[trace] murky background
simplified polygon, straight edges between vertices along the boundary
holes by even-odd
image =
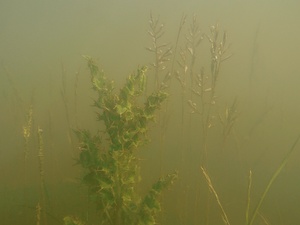
[[[166,69],[158,73],[161,82],[168,72],[173,71],[172,80],[167,83],[170,96],[158,114],[157,122],[151,125],[149,135],[151,142],[138,152],[142,160],[142,180],[140,187],[142,193],[161,176],[175,170],[179,171],[179,179],[170,189],[164,192],[162,213],[159,219],[160,224],[184,225],[209,224],[223,224],[221,213],[214,196],[210,193],[200,167],[205,166],[232,225],[245,223],[249,171],[252,170],[252,181],[250,213],[254,209],[271,177],[300,133],[299,120],[300,111],[299,102],[300,71],[299,66],[300,5],[298,1],[245,1],[232,0],[198,1],[132,1],[74,0],[70,1],[0,1],[0,8],[0,178],[0,224],[36,224],[36,207],[39,202],[40,181],[39,168],[38,129],[42,129],[45,181],[47,193],[47,224],[62,224],[62,218],[67,215],[77,215],[89,224],[97,224],[93,205],[88,202],[87,189],[78,181],[82,173],[79,166],[74,165],[78,152],[78,141],[72,130],[78,128],[89,129],[94,132],[104,127],[96,121],[95,108],[91,107],[95,95],[92,91],[87,67],[82,55],[89,55],[97,60],[109,78],[114,79],[119,88],[128,75],[142,65],[148,65],[149,92],[155,89],[154,80],[155,69],[151,66],[156,56],[145,48],[152,47],[152,40],[148,32],[150,15],[164,25],[164,34],[158,42],[172,48],[172,54],[164,65]],[[254,224],[290,225],[299,224],[300,193],[299,166],[300,148],[299,144],[268,193]],[[191,86],[189,72],[192,67],[194,76],[200,74],[202,67],[205,75],[210,76],[211,72],[210,27],[218,25],[220,42],[224,29],[227,33],[227,44],[229,48],[224,55],[231,57],[222,62],[216,86],[214,104],[202,104],[201,97],[191,93],[192,89],[200,87]],[[204,38],[197,49],[195,64],[191,66],[191,46],[187,46],[187,39],[194,17]],[[32,105],[33,121],[27,151],[24,136],[24,131]],[[223,133],[231,105],[235,116],[228,133]],[[186,71],[177,62],[182,62],[181,54],[187,57]],[[187,83],[183,87],[176,78],[177,74]],[[180,22],[185,15],[186,20],[179,34]],[[201,107],[209,110],[202,114],[197,112]],[[209,118],[209,123],[205,123],[205,118]]]

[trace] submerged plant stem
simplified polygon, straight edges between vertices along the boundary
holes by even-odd
[[[222,213],[222,218],[224,222],[226,225],[230,225],[230,223],[226,213],[222,205],[218,195],[215,189],[214,188],[210,178],[205,168],[201,167],[202,172],[205,178],[210,190],[214,195],[216,199],[218,205]]]
[[[263,202],[269,190],[273,183],[276,179],[282,170],[285,166],[288,160],[295,148],[300,138],[300,135],[299,135],[284,158],[282,162],[274,173],[264,191],[253,213],[250,220],[247,224],[248,225],[252,225],[254,221]]]
[[[251,199],[251,194],[252,178],[252,172],[250,169],[249,174],[249,181],[248,186],[247,197],[247,201],[246,216],[246,224],[248,224],[249,220],[250,203]]]

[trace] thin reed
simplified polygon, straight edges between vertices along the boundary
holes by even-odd
[[[26,125],[23,126],[23,130],[24,146],[24,161],[26,162],[28,158],[29,150],[29,145],[28,147],[30,137],[31,137],[32,126],[33,120],[33,107],[31,104],[30,107],[28,111],[27,116]]]
[[[227,215],[222,204],[216,191],[211,181],[210,177],[207,172],[205,168],[203,167],[201,167],[202,172],[208,185],[209,189],[212,193],[214,196],[219,207],[220,208],[223,221],[226,225],[230,225],[230,223]]]
[[[38,127],[37,133],[38,135],[38,159],[39,165],[40,183],[40,195],[39,200],[40,198],[40,202],[38,205],[41,209],[39,210],[42,210],[42,217],[41,222],[42,220],[42,225],[47,225],[46,210],[46,194],[45,179],[44,160],[45,156],[44,155],[44,146],[43,135],[43,131],[42,129]]]
[[[61,96],[63,101],[65,112],[66,119],[67,125],[67,133],[68,141],[71,147],[71,153],[72,157],[75,157],[75,153],[74,152],[75,148],[75,144],[73,138],[73,132],[71,124],[71,119],[69,105],[69,100],[67,92],[67,86],[66,71],[63,65],[62,66],[62,70],[61,77],[62,81]],[[75,91],[75,97],[77,97],[76,94],[77,94]]]
[[[148,33],[152,39],[152,45],[151,47],[147,47],[146,49],[154,54],[154,61],[151,65],[154,69],[155,85],[154,85],[156,89],[157,90],[161,89],[162,81],[159,74],[167,68],[166,63],[171,60],[170,59],[172,52],[171,48],[168,43],[161,42],[161,38],[162,38],[165,32],[164,29],[164,24],[160,22],[159,18],[154,19],[154,18],[151,12],[150,14],[150,18],[149,23],[150,29]]]
[[[264,200],[271,187],[278,176],[286,165],[291,155],[294,151],[300,138],[300,135],[299,135],[293,144],[284,158],[281,163],[276,170],[272,176],[265,189],[261,197],[252,214],[250,219],[247,224],[248,225],[252,225],[255,219]]]
[[[250,169],[249,173],[248,182],[247,199],[246,214],[246,224],[248,224],[249,220],[249,214],[250,208],[251,196],[252,180],[252,172]]]
[[[39,201],[36,206],[36,223],[37,225],[41,225],[41,207]]]

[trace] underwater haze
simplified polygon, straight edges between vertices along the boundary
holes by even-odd
[[[300,2],[295,0],[159,0],[118,0],[10,1],[2,0],[0,6],[0,225],[60,225],[132,224],[191,225],[297,225],[300,220],[300,146],[298,142],[300,133],[300,69],[299,65],[300,45]]]

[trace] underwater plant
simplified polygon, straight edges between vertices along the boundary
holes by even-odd
[[[97,109],[98,120],[104,122],[105,128],[104,132],[107,136],[100,135],[100,131],[93,136],[88,130],[80,130],[76,131],[80,141],[80,151],[78,163],[84,170],[84,174],[82,179],[83,183],[87,185],[90,199],[96,204],[98,215],[99,213],[100,224],[106,224],[121,225],[126,224],[147,225],[156,224],[156,216],[161,210],[159,198],[162,191],[171,184],[178,177],[176,172],[160,178],[143,198],[138,195],[136,188],[137,184],[141,179],[139,172],[140,171],[139,160],[136,155],[138,148],[147,141],[146,135],[148,128],[148,123],[154,120],[156,111],[167,97],[167,93],[161,90],[154,92],[148,96],[146,96],[145,103],[141,104],[140,97],[144,96],[146,81],[146,67],[139,68],[136,73],[129,76],[123,88],[121,88],[119,93],[114,93],[115,87],[113,81],[109,81],[90,56],[83,56],[87,61],[90,72],[93,89],[99,97],[94,101],[94,105]],[[84,224],[78,220],[68,216],[64,220],[65,224]]]
[[[274,172],[266,186],[261,196],[260,197],[258,202],[253,210],[252,214],[250,215],[251,190],[252,186],[252,172],[250,169],[249,174],[249,180],[247,193],[247,197],[245,224],[248,225],[253,225],[254,222],[258,215],[260,216],[262,220],[266,220],[265,219],[259,212],[263,202],[264,202],[265,198],[274,182],[282,171],[295,149],[300,139],[300,135],[298,135],[298,136],[286,154],[282,161]],[[216,191],[213,185],[210,177],[207,172],[205,168],[201,166],[201,169],[206,181],[210,191],[213,195],[214,196],[219,207],[221,212],[222,219],[225,225],[230,225],[230,223],[228,217]]]

